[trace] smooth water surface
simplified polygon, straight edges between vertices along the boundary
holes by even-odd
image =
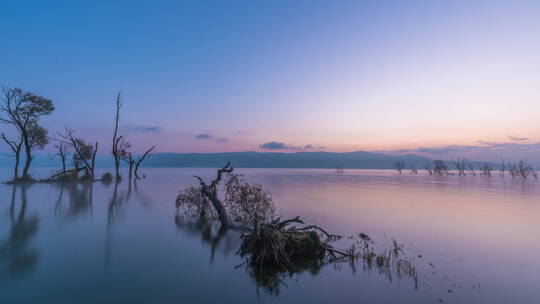
[[[270,291],[256,282],[244,267],[234,268],[244,260],[235,254],[240,244],[239,234],[219,230],[219,226],[176,213],[174,201],[179,190],[189,185],[195,185],[194,174],[208,178],[214,174],[213,169],[144,169],[148,178],[131,184],[126,181],[117,186],[99,183],[74,185],[36,184],[28,186],[0,185],[0,303],[409,303],[540,303],[540,181],[492,177],[444,177],[397,175],[392,171],[348,170],[340,174],[334,170],[238,169],[250,179],[260,183],[270,190],[282,216],[300,216],[307,222],[320,225],[332,232],[344,235],[368,234],[384,247],[393,237],[402,243],[418,268],[420,285],[417,290],[410,279],[389,278],[375,270],[345,265],[326,266],[317,273],[304,272],[287,278],[278,290]],[[0,176],[4,181],[11,171],[2,169]],[[35,174],[46,174],[47,170],[42,169]]]

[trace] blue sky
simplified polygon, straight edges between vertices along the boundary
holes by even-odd
[[[348,151],[357,150],[426,153],[445,153],[449,157],[465,153],[473,157],[497,158],[501,155],[535,156],[540,138],[540,2],[535,1],[7,1],[0,3],[0,31],[3,42],[0,51],[0,83],[6,86],[17,86],[53,99],[58,110],[42,123],[53,132],[68,124],[88,139],[101,141],[105,150],[110,139],[114,96],[121,89],[125,99],[122,121],[123,130],[140,151],[154,142],[162,152],[204,152],[262,150],[269,146],[285,152],[304,150]],[[518,142],[510,137],[527,138]],[[274,142],[282,145],[264,145]]]

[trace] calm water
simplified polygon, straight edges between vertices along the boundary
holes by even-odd
[[[420,278],[419,290],[415,290],[412,280],[395,278],[359,267],[355,270],[345,265],[337,269],[329,265],[316,273],[304,273],[287,278],[277,292],[270,292],[256,283],[244,268],[234,268],[243,261],[235,253],[239,246],[239,237],[234,233],[221,233],[215,225],[197,222],[189,217],[175,218],[174,198],[180,189],[194,183],[193,174],[209,177],[215,171],[208,169],[144,169],[148,178],[130,186],[126,181],[118,186],[101,184],[69,186],[38,184],[27,187],[0,185],[0,303],[437,303],[441,300],[446,303],[540,303],[540,181],[471,177],[396,176],[392,171],[350,170],[340,173],[330,170],[241,169],[239,172],[264,185],[271,191],[280,212],[286,216],[299,215],[309,222],[323,226],[332,232],[351,236],[365,231],[383,246],[394,237],[404,244],[408,254],[414,257]],[[0,176],[4,181],[10,172],[2,169]],[[37,174],[47,174],[42,168]]]

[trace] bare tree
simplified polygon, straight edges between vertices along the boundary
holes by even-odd
[[[96,154],[98,149],[98,145],[97,141],[93,147],[90,143],[86,143],[82,138],[78,138],[74,136],[74,130],[69,128],[65,128],[64,134],[58,134],[64,144],[68,145],[74,150],[73,157],[74,164],[77,170],[77,172],[81,165],[86,172],[86,177],[90,178],[94,178],[95,160]]]
[[[491,167],[488,163],[484,163],[480,165],[480,172],[481,170],[480,176],[486,176],[490,177],[491,175],[492,168]]]
[[[53,146],[57,149],[57,152],[51,157],[59,157],[61,161],[62,165],[62,174],[65,175],[66,173],[66,161],[69,154],[68,147],[68,145],[61,141],[56,140],[59,142]]]
[[[24,145],[25,157],[25,163],[23,170],[22,179],[30,179],[29,171],[31,163],[33,159],[32,151],[35,149],[42,149],[48,142],[47,131],[37,124],[40,117],[51,114],[55,109],[51,100],[22,90],[17,88],[8,88],[2,87],[3,94],[1,99],[0,111],[5,115],[0,118],[0,122],[14,126],[21,138]]]
[[[506,169],[507,169],[507,167],[506,163],[502,160],[501,159],[501,164],[499,168],[501,178],[502,177],[504,177]]]
[[[470,162],[466,162],[467,169],[470,171],[471,175],[476,176],[476,172],[475,172],[473,164]]]
[[[456,168],[457,171],[459,176],[464,176],[466,175],[465,171],[468,163],[466,159],[459,158],[456,160],[452,160],[453,163]]]
[[[4,141],[10,148],[13,152],[13,157],[15,157],[14,176],[14,181],[18,179],[19,177],[18,173],[19,173],[20,156],[23,144],[23,139],[19,135],[19,137],[18,141],[8,139],[6,135],[2,132],[2,138]]]
[[[138,170],[140,165],[146,158],[150,156],[152,152],[155,148],[155,145],[154,145],[146,151],[145,152],[142,156],[135,161],[135,177],[136,179],[140,179],[140,177],[138,174]]]
[[[229,161],[225,166],[217,171],[217,175],[215,179],[209,185],[205,183],[203,179],[198,176],[194,176],[200,181],[200,190],[203,195],[212,203],[217,213],[222,226],[229,226],[231,223],[229,218],[228,213],[225,207],[221,201],[218,196],[218,191],[217,187],[222,178],[223,173],[230,173],[233,171],[233,167],[230,165]]]
[[[393,163],[394,170],[395,168],[398,172],[400,175],[402,172],[402,170],[406,168],[406,166],[405,162],[401,160],[398,160]]]
[[[448,175],[448,169],[443,160],[434,160],[434,166],[433,171],[434,175],[438,175],[440,176],[444,175]]]
[[[121,143],[123,140],[123,136],[118,135],[118,130],[120,114],[120,110],[122,106],[122,100],[121,92],[119,92],[116,99],[116,104],[115,127],[112,142],[112,154],[114,158],[115,166],[115,179],[120,181],[121,177],[119,170],[120,166],[120,162],[122,158],[122,150]]]
[[[124,138],[126,137],[120,137],[120,141],[118,145],[118,152],[122,161],[124,161],[129,167],[129,180],[133,179],[132,178],[133,167],[135,163],[135,161],[132,154],[129,150],[131,148],[131,144]]]
[[[434,175],[433,168],[432,164],[430,163],[426,163],[424,166],[424,168],[427,172],[428,170],[429,175]]]

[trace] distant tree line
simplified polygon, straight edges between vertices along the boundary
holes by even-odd
[[[452,175],[465,176],[467,175],[476,176],[477,172],[473,163],[464,158],[459,158],[451,161],[456,171],[451,171],[445,161],[441,160],[434,160],[425,164],[424,168],[428,173],[430,175],[439,176]],[[500,177],[504,177],[506,173],[513,178],[522,178],[524,179],[530,177],[538,178],[537,174],[532,165],[530,165],[527,159],[522,159],[515,163],[501,161],[498,169]],[[479,176],[486,176],[490,177],[495,169],[488,162],[485,162],[478,164],[477,168]],[[398,160],[393,163],[393,168],[400,174],[408,167],[403,160]],[[417,174],[418,172],[413,165],[410,165],[410,174]]]
[[[55,152],[52,157],[60,159],[61,169],[50,177],[47,181],[64,181],[95,180],[95,168],[96,156],[99,146],[98,142],[93,143],[77,136],[75,130],[67,127],[53,136],[49,136],[49,131],[39,124],[41,118],[51,114],[56,110],[52,100],[18,88],[10,88],[2,87],[0,99],[0,123],[13,131],[9,136],[2,131],[1,136],[2,140],[10,149],[15,160],[13,172],[13,182],[24,181],[35,181],[30,174],[31,164],[35,156],[34,151],[43,149],[53,140]],[[127,139],[126,135],[121,135],[119,130],[120,112],[123,103],[122,95],[118,93],[116,100],[115,125],[113,135],[111,153],[114,159],[115,169],[114,180],[121,181],[120,163],[125,162],[129,169],[129,179],[140,179],[138,169],[142,162],[149,157],[156,147],[152,146],[140,156],[136,156],[131,150],[132,146]],[[101,180],[112,180],[113,176],[109,172],[102,176]],[[24,156],[24,166],[20,175],[21,157]],[[78,176],[80,172],[84,172],[82,176]]]

